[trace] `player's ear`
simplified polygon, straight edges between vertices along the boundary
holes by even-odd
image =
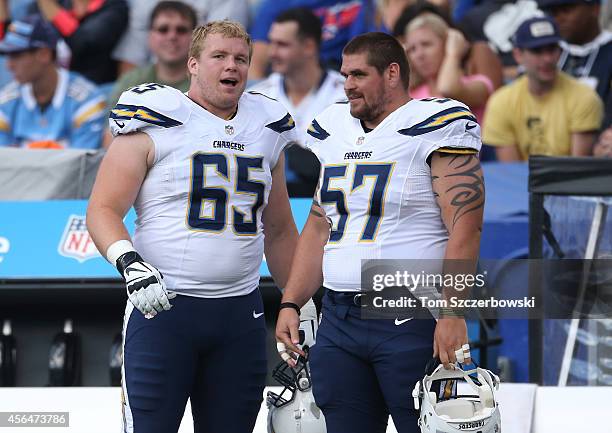
[[[318,55],[318,48],[316,43],[314,39],[310,38],[305,38],[303,42],[303,50],[309,54],[315,55]]]
[[[198,70],[198,62],[196,58],[192,56],[188,58],[188,69],[191,75],[196,75]]]
[[[387,68],[386,73],[387,78],[389,83],[392,88],[396,88],[397,86],[401,85],[401,77],[400,68],[399,64],[395,63],[391,63]]]

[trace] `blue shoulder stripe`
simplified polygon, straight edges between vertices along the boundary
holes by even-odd
[[[463,107],[456,106],[444,110],[411,127],[399,130],[398,133],[409,136],[416,136],[431,132],[444,127],[456,120],[465,119],[476,122],[476,119],[469,109]]]
[[[316,120],[313,120],[311,124],[307,129],[307,133],[312,136],[319,140],[324,140],[330,136],[330,134],[321,127]]]
[[[135,119],[161,127],[168,128],[182,125],[182,122],[173,119],[155,111],[143,106],[121,104],[117,104],[115,108],[110,113],[110,118],[117,120],[128,120]]]
[[[276,132],[281,133],[291,130],[295,127],[295,123],[293,119],[288,112],[283,118],[277,121],[268,124],[265,126]]]
[[[257,91],[251,90],[246,92],[253,95],[259,95],[264,97],[273,101],[277,101],[278,103],[278,100],[262,93]]]

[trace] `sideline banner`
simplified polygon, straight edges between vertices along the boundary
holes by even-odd
[[[116,271],[97,251],[87,231],[85,220],[87,200],[52,200],[54,201],[16,202],[0,202],[0,279],[44,279],[77,278],[118,278]],[[300,230],[305,223],[311,203],[311,199],[291,199],[291,205],[296,224]],[[134,229],[135,211],[131,209],[124,220],[130,234]],[[260,269],[261,277],[271,276],[264,260]]]

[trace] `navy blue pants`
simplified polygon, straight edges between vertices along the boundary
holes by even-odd
[[[128,302],[126,310],[123,376],[124,410],[124,431],[130,433],[169,433],[178,431],[188,397],[190,397],[195,433],[251,433],[260,409],[267,370],[265,319],[263,315],[263,305],[259,289],[246,296],[214,299],[206,299],[179,295],[171,301],[173,307],[148,320]]]
[[[413,405],[412,391],[415,383],[423,377],[425,366],[433,354],[434,319],[415,319],[401,322],[397,327],[394,320],[365,320],[360,318],[360,307],[338,303],[343,297],[327,291],[323,300],[322,317],[317,336],[317,341],[310,353],[310,363],[315,401],[325,416],[328,433],[385,433],[387,426],[389,413],[399,433],[421,432],[417,424],[418,414]]]

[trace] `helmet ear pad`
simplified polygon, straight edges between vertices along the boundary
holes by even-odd
[[[432,404],[436,404],[437,402],[437,394],[434,392],[430,392],[432,391],[428,392],[428,397],[429,399]]]

